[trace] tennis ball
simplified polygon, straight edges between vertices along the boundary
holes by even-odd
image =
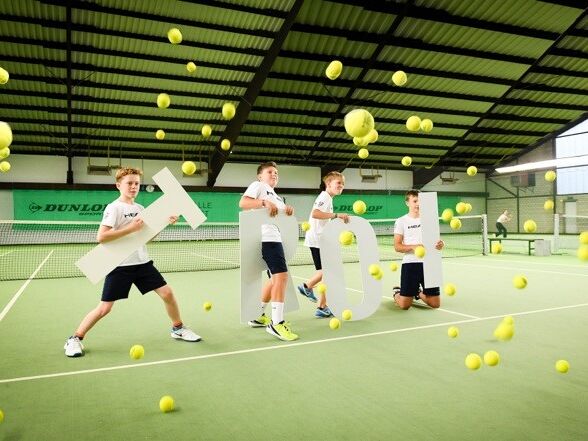
[[[337,60],[333,60],[327,67],[325,71],[326,76],[331,80],[334,80],[339,77],[342,71],[343,66],[341,62]]]
[[[447,223],[450,222],[453,217],[454,214],[452,209],[451,208],[447,208],[443,210],[441,217],[443,221]]]
[[[405,72],[403,71],[397,71],[393,73],[392,78],[392,82],[397,86],[402,86],[406,84],[407,80],[407,76]]]
[[[406,122],[406,126],[409,131],[418,131],[420,128],[421,124],[421,120],[418,116],[414,115],[408,118]]]
[[[4,419],[4,414],[2,410],[0,408],[0,423],[2,423]]]
[[[368,268],[368,271],[370,275],[374,276],[378,274],[382,271],[380,266],[377,264],[370,264]]]
[[[364,137],[354,137],[353,140],[354,145],[358,146],[359,147],[363,147],[367,146],[369,142],[368,143],[367,135]]]
[[[361,159],[365,159],[369,156],[369,152],[367,149],[363,148],[358,151],[358,157]]]
[[[459,333],[459,329],[455,326],[452,326],[448,328],[447,333],[449,337],[454,338],[458,337]]]
[[[316,291],[321,295],[325,295],[327,291],[327,287],[324,283],[320,282],[320,283],[316,285]]]
[[[588,231],[583,231],[579,236],[579,238],[580,244],[584,244],[584,245],[588,244]]]
[[[203,305],[203,309],[206,311],[210,311],[212,307],[212,303],[210,302],[205,302]]]
[[[462,202],[460,202],[456,204],[456,212],[461,215],[465,214],[467,211],[467,207],[466,203]]]
[[[494,254],[499,254],[501,253],[503,249],[502,244],[497,242],[493,242],[491,248],[491,253]]]
[[[366,109],[354,109],[345,115],[344,120],[344,127],[349,136],[354,137],[365,137],[374,127],[374,118]]]
[[[229,140],[227,139],[223,139],[221,142],[221,149],[226,151],[230,149],[231,148],[231,144]]]
[[[495,351],[494,350],[490,350],[485,353],[483,357],[484,363],[489,366],[495,366],[499,363],[500,359],[500,358],[499,354]]]
[[[378,133],[376,129],[373,129],[362,139],[366,139],[368,143],[375,143],[378,139],[379,134]]]
[[[502,321],[502,323],[509,325],[514,325],[514,318],[511,316],[505,316]]]
[[[195,172],[197,168],[194,162],[190,161],[184,161],[181,167],[182,168],[182,172],[186,175],[193,175]]]
[[[494,335],[498,340],[503,341],[507,341],[511,340],[514,334],[514,326],[506,323],[500,323],[494,332]]]
[[[7,71],[1,67],[0,68],[0,84],[5,84],[7,83],[9,79],[9,75],[8,71]]]
[[[391,262],[389,265],[390,270],[394,272],[398,270],[398,264],[395,262]]]
[[[461,220],[457,218],[453,218],[450,222],[450,227],[454,230],[458,230],[460,229],[462,225]]]
[[[379,281],[380,280],[381,280],[383,276],[383,272],[380,271],[380,272],[374,275],[373,277],[374,279]]]
[[[348,309],[345,309],[342,314],[342,318],[345,320],[351,320],[352,318],[352,311]]]
[[[544,210],[549,211],[553,210],[554,206],[554,201],[550,199],[549,199],[545,201],[543,206]]]
[[[4,173],[8,172],[11,168],[11,166],[9,162],[7,161],[3,161],[1,162],[0,163],[0,171]]]
[[[556,177],[556,172],[555,172],[551,170],[546,172],[544,177],[546,181],[551,182],[555,181]]]
[[[568,361],[564,360],[558,360],[555,365],[556,370],[561,373],[567,373],[569,370],[569,365]]]
[[[236,111],[235,105],[232,103],[225,103],[222,108],[222,115],[224,119],[228,120],[232,119],[235,115]]]
[[[302,222],[301,225],[301,229],[305,232],[309,230],[310,229],[310,225],[309,222]]]
[[[162,93],[158,95],[157,100],[157,104],[159,108],[167,108],[170,106],[171,100],[168,94],[166,93]]]
[[[337,318],[332,318],[329,323],[329,327],[333,330],[336,330],[340,328],[341,324],[340,320]]]
[[[482,363],[482,359],[481,358],[478,354],[474,353],[471,353],[466,357],[465,362],[466,367],[472,370],[476,370],[480,368]]]
[[[580,260],[585,261],[587,261],[588,259],[588,245],[582,245],[578,248],[577,252],[577,256]],[[2,164],[6,163],[7,162],[3,162],[1,163],[0,164],[0,169],[2,168]]]
[[[172,44],[179,44],[181,43],[183,38],[181,33],[179,29],[175,28],[168,29],[167,36],[169,40]]]
[[[412,163],[412,158],[409,156],[404,156],[401,161],[401,164],[406,167],[409,167]]]
[[[523,227],[525,232],[530,233],[534,233],[537,229],[537,225],[535,221],[531,220],[526,220],[524,223]]]
[[[350,231],[345,230],[347,231],[342,231],[339,236],[339,241],[341,244],[346,246],[351,244],[353,241],[353,233]]]
[[[518,275],[513,278],[513,285],[518,289],[523,289],[527,286],[528,282],[527,278],[523,275]]]
[[[418,245],[414,250],[415,257],[422,258],[425,256],[426,252],[425,248],[421,245]]]
[[[7,147],[5,147],[0,149],[0,159],[4,159],[7,158],[10,154],[10,149]]]
[[[197,67],[195,63],[193,62],[189,62],[186,64],[186,68],[188,72],[192,73],[196,71]]]
[[[145,351],[144,352],[144,347],[141,345],[133,345],[130,349],[129,354],[132,359],[137,360],[143,358]]]
[[[164,130],[160,130],[162,129],[158,130],[157,130],[155,135],[156,139],[161,140],[163,140],[165,138],[165,134]]]
[[[456,285],[452,283],[446,283],[444,287],[444,294],[448,296],[454,296],[456,292]]]
[[[473,166],[469,166],[466,171],[466,173],[470,176],[475,176],[477,173],[477,167]]]
[[[466,214],[472,211],[473,207],[472,207],[471,203],[466,203]]]
[[[354,202],[353,206],[353,210],[355,214],[359,215],[363,215],[366,211],[367,207],[365,203],[361,200],[358,200]]]
[[[174,410],[174,400],[171,396],[167,395],[161,398],[159,402],[159,407],[162,412],[166,413],[170,412]]]
[[[210,125],[203,125],[202,129],[201,130],[202,136],[206,138],[210,137],[212,133],[212,129]]]
[[[0,121],[0,148],[4,148],[10,146],[13,140],[13,137],[12,132],[10,127],[7,123],[3,122]]]
[[[431,132],[433,128],[433,123],[431,119],[423,119],[420,124],[420,129],[425,132]]]

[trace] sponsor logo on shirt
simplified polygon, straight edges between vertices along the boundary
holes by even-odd
[[[128,213],[123,215],[125,218],[132,217],[130,218],[135,217],[140,213],[136,212],[134,213]]]
[[[421,226],[419,223],[418,225],[416,224],[412,225],[408,225],[407,228],[410,229],[416,228],[420,228]]]

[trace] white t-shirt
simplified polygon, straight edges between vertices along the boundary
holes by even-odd
[[[329,219],[316,219],[312,217],[312,211],[309,218],[310,229],[305,234],[305,246],[310,247],[320,248],[320,238],[324,228],[329,221]],[[333,200],[329,193],[323,190],[315,200],[313,206],[313,210],[316,209],[326,213],[333,213]]]
[[[501,223],[507,222],[508,220],[508,216],[504,213],[500,215],[496,222]]]
[[[285,209],[285,204],[282,198],[277,195],[272,187],[267,184],[260,181],[255,181],[250,184],[244,193],[245,196],[255,199],[267,200],[275,204],[277,208],[282,210]],[[272,224],[262,224],[262,242],[282,242],[280,233],[278,227]]]
[[[145,208],[141,205],[136,203],[131,204],[125,203],[119,200],[116,200],[109,204],[108,204],[104,212],[101,225],[112,227],[113,230],[118,230],[131,223],[136,216]],[[150,261],[145,244],[136,251],[121,263],[119,266],[127,266],[147,263]]]
[[[417,245],[422,244],[422,234],[420,217],[416,218],[411,217],[407,214],[397,219],[394,228],[394,234],[399,234],[403,236],[402,244],[406,245]],[[414,253],[405,253],[403,258],[402,263],[407,263],[422,262],[423,259],[416,257]]]

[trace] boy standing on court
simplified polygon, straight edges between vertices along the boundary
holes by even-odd
[[[496,231],[495,236],[496,238],[502,234],[505,239],[507,236],[507,230],[505,226],[504,225],[505,223],[510,221],[512,219],[509,215],[508,210],[504,210],[504,211],[498,218],[496,222],[497,233]]]
[[[309,247],[311,252],[316,272],[307,282],[297,287],[299,292],[313,302],[318,302],[313,289],[322,279],[323,273],[320,252],[320,238],[324,228],[329,220],[333,219],[340,218],[347,224],[349,221],[349,215],[342,213],[333,213],[333,197],[341,194],[344,188],[345,178],[340,172],[334,171],[327,174],[323,179],[325,186],[325,191],[322,191],[315,200],[312,211],[309,218],[310,229],[305,233],[305,246]],[[315,317],[320,318],[327,318],[333,316],[331,311],[326,304],[326,294],[320,294],[320,299],[318,307],[315,313]]]
[[[74,334],[67,339],[64,347],[66,357],[78,357],[83,355],[83,346],[81,342],[87,333],[96,323],[110,312],[116,300],[127,299],[132,284],[135,284],[142,294],[152,291],[156,292],[164,302],[167,313],[172,322],[171,337],[191,342],[200,341],[201,337],[197,335],[190,329],[183,325],[178,306],[171,288],[150,260],[145,245],[135,252],[106,276],[103,289],[101,301],[96,308],[89,312],[81,322]],[[137,215],[145,208],[134,202],[139,190],[142,171],[138,169],[125,167],[118,170],[116,174],[116,186],[120,193],[120,197],[106,207],[97,236],[98,243],[107,243],[142,229],[143,221]],[[171,215],[170,224],[175,223],[179,217]]]

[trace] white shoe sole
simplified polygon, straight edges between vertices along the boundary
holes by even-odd
[[[189,342],[198,342],[202,340],[202,339],[200,336],[196,335],[197,338],[195,339],[186,339],[174,333],[171,333],[171,337],[178,340],[181,340]]]

